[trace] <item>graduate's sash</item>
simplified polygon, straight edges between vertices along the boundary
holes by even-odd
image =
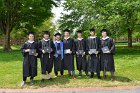
[[[62,40],[61,42],[60,40],[60,49],[57,49],[57,43],[55,41],[56,53],[56,57],[57,59],[58,55],[62,55],[61,56],[63,60],[64,55],[63,44]]]
[[[92,41],[89,37],[88,39],[89,43],[89,45],[88,45],[90,49],[89,48],[89,53],[92,54],[96,54],[97,52],[97,39],[96,37],[94,41],[95,43],[95,49],[92,48],[92,43],[91,45]]]
[[[51,53],[51,48],[50,41],[49,39],[48,44],[43,40],[41,40],[42,44],[42,51],[43,49],[45,53]]]

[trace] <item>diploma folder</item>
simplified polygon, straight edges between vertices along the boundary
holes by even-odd
[[[109,46],[104,46],[106,47],[101,48],[103,53],[109,53],[110,51],[108,47]]]
[[[84,50],[79,50],[77,51],[78,55],[83,55],[84,54]]]
[[[35,55],[36,53],[36,49],[30,49],[29,54],[30,55]]]
[[[57,50],[56,53],[59,55],[61,55],[61,50]]]
[[[46,52],[44,53],[51,53],[51,47],[44,47],[44,49],[42,49]]]
[[[90,49],[90,53],[92,54],[96,54],[97,50],[95,49]]]
[[[66,49],[65,51],[64,49],[64,54],[71,54],[71,50],[70,49]]]

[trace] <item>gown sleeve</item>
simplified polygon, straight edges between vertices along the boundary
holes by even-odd
[[[40,40],[38,43],[38,49],[39,55],[42,54],[42,42]]]
[[[75,46],[74,39],[70,39],[72,40],[72,53],[75,54],[76,53],[75,48]]]
[[[21,52],[24,57],[26,53],[26,51],[25,53],[26,45],[27,44],[23,44],[21,48]]]
[[[77,49],[77,40],[75,38],[74,43],[74,45],[75,49],[74,49],[76,53]]]
[[[38,55],[39,53],[38,42],[35,43],[35,48],[36,48]]]
[[[110,52],[113,54],[117,53],[116,52],[115,43],[113,39],[110,39],[111,47]]]
[[[51,47],[53,51],[52,52],[54,55],[56,51],[56,49],[55,45],[53,41],[51,41]]]
[[[97,51],[100,53],[101,53],[101,40],[99,38],[97,39],[98,47]]]
[[[83,40],[84,44],[84,49],[85,53],[87,53],[86,46],[86,40],[85,39]]]
[[[87,41],[89,41],[89,37],[86,41],[86,51],[88,55],[89,48],[89,44],[87,43],[91,43]]]

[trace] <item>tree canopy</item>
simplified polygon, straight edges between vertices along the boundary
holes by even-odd
[[[10,34],[13,30],[14,29],[19,29],[23,28],[29,31],[32,31],[35,26],[37,26],[41,25],[43,21],[51,16],[52,16],[51,9],[54,4],[56,7],[56,3],[53,1],[60,1],[58,0],[0,0],[0,30],[3,35],[4,35],[5,39],[4,50],[8,50],[7,51],[11,49],[10,46]]]
[[[85,30],[89,30],[90,28],[95,27],[98,31],[102,29],[103,28],[109,29],[113,37],[119,37],[121,33],[122,34],[128,34],[128,46],[131,47],[132,47],[132,35],[134,31],[138,31],[137,28],[140,28],[140,0],[66,0],[66,2],[64,4],[64,9],[70,13],[66,14],[63,14],[63,17],[59,20],[60,24],[60,29],[64,28],[68,28],[73,29],[73,28]]]

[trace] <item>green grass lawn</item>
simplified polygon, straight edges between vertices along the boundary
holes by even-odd
[[[108,87],[115,86],[133,86],[140,85],[140,47],[138,47],[139,44],[133,44],[137,46],[137,47],[132,48],[130,49],[126,47],[125,48],[126,44],[119,43],[118,45],[117,43],[117,52],[115,56],[115,62],[116,70],[115,74],[116,76],[116,80],[112,82],[111,80],[110,82],[110,73],[107,73],[107,76],[108,75],[106,80],[98,80],[97,77],[96,77],[92,79],[88,77],[84,76],[80,78],[78,76],[76,80],[74,80],[67,76],[67,70],[64,75],[65,76],[55,78],[51,81],[47,80],[43,83],[39,80],[41,80],[41,72],[40,61],[38,61],[38,75],[39,76],[35,77],[35,82],[34,86],[30,86],[29,83],[29,79],[27,80],[28,84],[22,88],[39,88],[43,87],[52,88],[66,88],[77,87],[75,88],[82,87],[89,87],[108,86]],[[22,80],[22,58],[21,54],[19,50],[19,46],[12,47],[14,50],[11,52],[3,52],[0,46],[0,88],[21,88],[20,85],[20,84]],[[77,70],[76,69],[76,74],[78,74]],[[102,77],[102,73],[101,71],[101,75]],[[53,72],[53,76],[54,78],[54,74]]]

